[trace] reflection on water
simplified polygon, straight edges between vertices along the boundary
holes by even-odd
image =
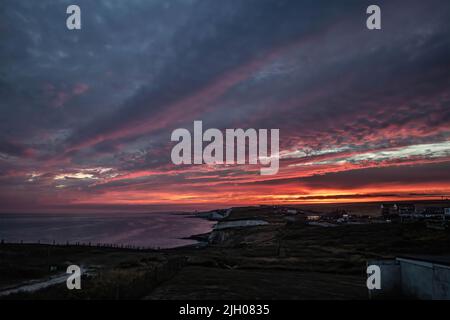
[[[0,214],[0,238],[8,242],[24,242],[59,243],[63,244],[68,242],[93,243],[112,244],[167,248],[191,244],[196,241],[180,239],[196,234],[206,233],[211,230],[213,223],[187,215],[164,213],[151,213],[147,214],[17,214]]]

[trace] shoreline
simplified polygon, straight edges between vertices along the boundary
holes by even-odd
[[[391,259],[398,256],[429,255],[450,255],[450,233],[446,230],[429,229],[423,221],[404,223],[393,221],[389,223],[378,223],[379,219],[356,217],[355,220],[368,219],[364,224],[328,215],[321,216],[325,223],[337,223],[334,228],[308,223],[309,214],[273,206],[269,207],[243,207],[235,208],[217,224],[253,220],[265,220],[268,224],[242,226],[227,228],[216,228],[210,232],[188,236],[189,240],[202,241],[196,244],[171,248],[138,250],[133,248],[32,244],[0,244],[0,287],[22,283],[31,279],[42,278],[64,271],[69,263],[93,267],[100,276],[83,278],[83,291],[69,293],[62,283],[31,293],[17,293],[6,299],[34,298],[51,299],[117,299],[117,287],[121,288],[120,297],[127,299],[314,299],[368,299],[365,282],[367,262],[376,259]],[[190,217],[205,219],[204,214],[211,214],[216,211],[207,211]]]

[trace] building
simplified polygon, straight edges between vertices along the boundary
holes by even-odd
[[[416,210],[415,205],[410,203],[400,203],[395,205],[399,214],[414,214]]]
[[[307,221],[319,221],[321,218],[321,216],[319,215],[307,215],[306,218]]]
[[[423,212],[423,213],[425,216],[426,217],[430,217],[435,216],[444,215],[444,209],[446,208],[440,207],[426,207]]]
[[[387,260],[369,261],[367,265],[375,265],[380,267],[380,272],[381,288],[369,290],[369,298],[374,299],[401,298],[405,298],[429,300],[450,300],[450,256],[411,256],[407,257],[398,257],[393,260]]]
[[[381,213],[383,217],[388,217],[386,218],[395,217],[401,215],[410,215],[415,213],[416,211],[415,205],[410,203],[387,203],[381,205]]]
[[[396,210],[394,210],[394,204],[381,204],[381,208],[380,206],[381,211],[381,215],[384,217],[387,217],[396,214]]]

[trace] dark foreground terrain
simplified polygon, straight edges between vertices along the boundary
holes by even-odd
[[[103,248],[75,246],[24,245],[0,244],[0,292],[32,279],[42,279],[64,275],[67,265],[76,264],[89,270],[89,274],[82,277],[82,290],[68,290],[64,282],[32,292],[17,292],[0,297],[4,299],[367,299],[366,278],[366,260],[418,254],[441,255],[450,254],[450,235],[448,231],[429,229],[421,222],[405,224],[389,223],[352,224],[329,227],[313,226],[298,222],[289,223],[280,218],[274,218],[264,212],[256,212],[244,209],[234,211],[226,220],[241,218],[264,218],[270,224],[260,226],[226,229],[214,232],[214,242],[202,247],[191,247],[153,251],[143,251],[114,248]]]

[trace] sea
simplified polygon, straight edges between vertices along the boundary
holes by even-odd
[[[196,240],[184,239],[190,236],[210,232],[215,222],[213,222],[187,214],[173,213],[148,213],[74,214],[34,214],[15,213],[13,214],[0,214],[0,239],[7,243],[22,243],[74,244],[78,243],[82,244],[101,245],[109,244],[150,248],[171,248],[188,245],[195,244]]]

